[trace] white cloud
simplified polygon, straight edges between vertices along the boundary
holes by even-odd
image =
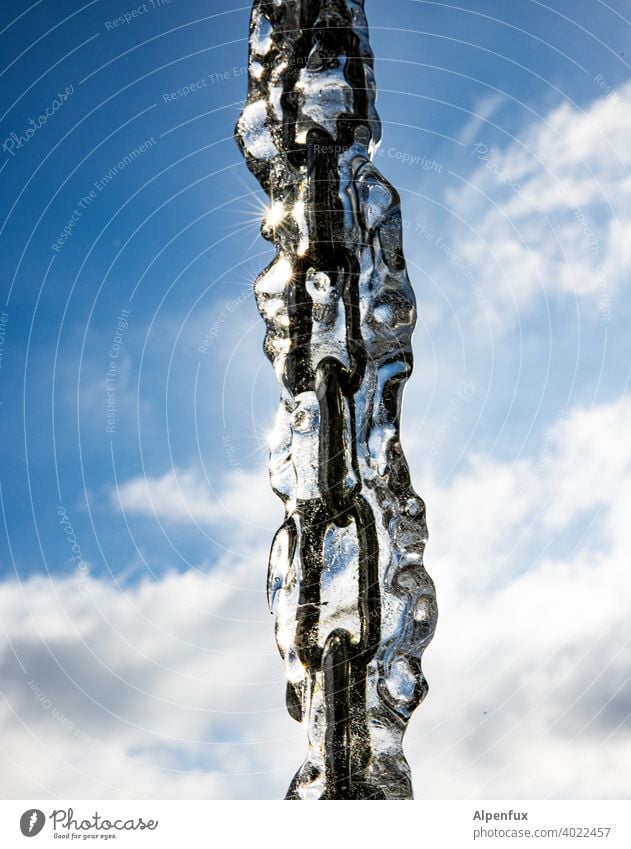
[[[628,235],[631,229],[631,149],[627,141],[631,133],[631,82],[606,97],[597,98],[583,111],[566,102],[556,108],[543,120],[530,123],[519,136],[503,148],[479,141],[471,145],[469,161],[474,164],[473,172],[445,192],[444,203],[455,214],[439,237],[410,240],[413,244],[411,255],[421,267],[433,269],[449,299],[457,298],[459,316],[464,317],[461,301],[464,294],[474,314],[492,320],[495,330],[507,332],[517,323],[521,311],[534,305],[544,307],[541,298],[576,297],[605,321],[611,320],[618,291],[627,278],[630,260]],[[475,280],[476,286],[463,286],[463,276]],[[414,256],[419,247],[423,256]]]
[[[22,583],[4,582],[0,602],[4,627],[11,640],[2,647],[2,689],[6,702],[0,718],[5,765],[0,772],[1,795],[23,798],[38,794],[61,797],[232,798],[282,795],[305,750],[302,730],[285,715],[282,664],[276,650],[264,593],[265,552],[260,550],[260,591],[250,590],[252,566],[248,561],[223,560],[209,573],[168,574],[159,582],[145,581],[121,592],[106,581],[91,580],[88,594],[78,591],[85,579],[34,577]]]
[[[472,459],[470,473],[457,477],[449,487],[426,493],[429,502],[430,540],[427,565],[438,586],[440,613],[438,630],[424,663],[430,684],[429,698],[413,720],[408,746],[416,771],[419,797],[556,798],[622,797],[627,795],[631,704],[631,628],[628,614],[631,586],[628,564],[631,538],[626,517],[631,506],[631,450],[625,437],[631,426],[631,400],[587,409],[573,409],[551,427],[540,457],[508,464]],[[564,530],[571,527],[572,545],[563,542]]]
[[[249,471],[237,469],[223,476],[220,481],[214,483],[197,469],[183,469],[175,468],[159,477],[139,476],[122,483],[110,493],[111,502],[126,513],[154,517],[167,524],[198,523],[202,525],[216,526],[231,523],[238,525],[241,533],[255,534],[263,530],[270,531],[279,525],[282,509],[271,491],[267,474],[262,468]]]
[[[628,517],[631,506],[631,455],[627,437],[631,427],[631,400],[567,412],[551,427],[539,455],[507,464],[473,457],[468,469],[441,488],[427,487],[430,529],[427,565],[439,588],[440,626],[424,660],[431,693],[413,721],[405,743],[419,798],[616,797],[628,794],[631,639],[628,612],[631,595]],[[304,732],[285,714],[283,677],[263,594],[268,531],[262,531],[248,558],[223,557],[210,572],[169,573],[159,582],[144,581],[121,592],[108,582],[80,580],[36,578],[2,585],[0,617],[8,637],[2,656],[2,689],[7,701],[0,718],[5,756],[11,760],[2,772],[0,791],[7,796],[206,798],[280,797],[304,752]],[[251,498],[250,482],[242,481],[241,499]],[[572,527],[572,545],[564,541],[564,528]],[[203,497],[194,486],[185,491],[194,499]]]
[[[463,143],[468,144],[474,140],[481,127],[499,110],[501,106],[507,103],[507,98],[502,94],[498,92],[495,92],[481,96],[477,99],[474,104],[471,111],[471,116],[467,121],[459,134],[459,140]]]

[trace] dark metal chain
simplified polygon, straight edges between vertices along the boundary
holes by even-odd
[[[268,581],[271,608],[275,609],[277,641],[288,673],[287,705],[291,716],[308,726],[309,754],[288,790],[288,798],[410,798],[411,782],[401,743],[407,720],[426,692],[419,659],[434,630],[436,615],[434,587],[421,562],[426,538],[423,501],[413,492],[399,439],[400,393],[412,367],[411,336],[415,318],[414,298],[402,258],[399,196],[369,161],[380,134],[363,2],[352,0],[295,0],[291,2],[255,2],[251,20],[248,100],[236,131],[246,162],[272,200],[262,233],[275,244],[277,256],[257,280],[254,293],[267,326],[265,348],[281,383],[281,403],[271,446],[270,467],[272,486],[285,503],[286,517],[272,544]]]

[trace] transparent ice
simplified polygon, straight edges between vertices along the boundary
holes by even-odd
[[[261,233],[275,245],[276,257],[255,282],[256,301],[266,324],[265,351],[274,366],[282,394],[270,446],[270,483],[285,505],[285,519],[272,544],[268,575],[268,600],[275,616],[277,644],[286,665],[288,711],[307,728],[308,752],[288,791],[289,799],[412,798],[410,771],[401,747],[406,724],[427,690],[420,659],[433,633],[437,614],[434,586],[422,563],[427,534],[424,503],[413,489],[400,442],[399,427],[402,390],[412,370],[411,336],[416,318],[415,300],[403,258],[399,195],[370,161],[382,132],[376,111],[373,65],[363,4],[360,0],[256,0],[251,17],[248,99],[237,126],[236,136],[246,162],[271,200]]]

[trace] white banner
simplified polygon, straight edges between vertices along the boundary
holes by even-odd
[[[631,804],[627,801],[469,801],[349,802],[319,803],[317,811],[299,803],[242,801],[44,801],[0,801],[0,846],[10,848],[78,845],[126,847],[168,847],[172,849],[202,849],[272,845],[281,849],[340,849],[347,844],[354,849],[363,844],[367,849],[399,843],[409,847],[427,847],[433,849],[465,849],[469,847],[578,847],[606,849],[629,849],[631,845]]]

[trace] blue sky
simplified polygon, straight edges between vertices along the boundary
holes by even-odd
[[[0,381],[4,531],[0,538],[0,606],[3,628],[4,729],[11,737],[0,772],[2,794],[81,796],[279,797],[302,756],[302,731],[284,715],[282,673],[264,600],[266,550],[282,510],[266,484],[266,443],[278,396],[275,378],[261,351],[263,328],[251,295],[252,280],[272,254],[258,232],[265,203],[231,136],[245,96],[249,7],[191,0],[140,3],[6,2],[0,12],[2,114],[2,313]],[[631,475],[628,331],[631,222],[629,2],[428,2],[367,0],[384,138],[375,161],[402,194],[406,254],[419,305],[415,373],[407,390],[402,433],[417,489],[427,501],[430,535],[426,562],[438,586],[442,620],[425,662],[432,692],[410,727],[408,749],[419,797],[604,796],[629,794],[622,765],[629,754],[629,652],[626,506]]]

